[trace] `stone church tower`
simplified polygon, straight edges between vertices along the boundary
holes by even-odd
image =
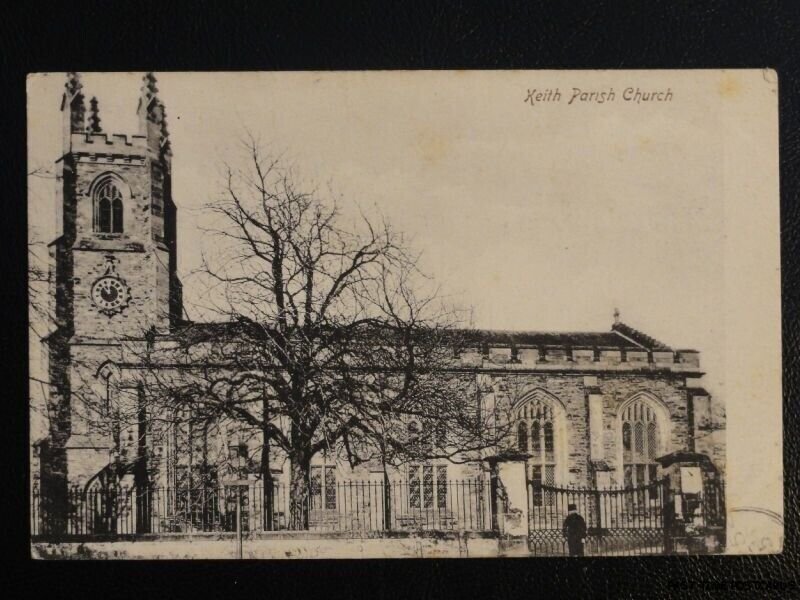
[[[41,447],[41,490],[55,498],[66,492],[68,484],[84,484],[110,463],[112,454],[118,449],[125,432],[96,426],[96,422],[109,422],[108,405],[110,372],[104,372],[103,364],[124,363],[124,344],[145,337],[150,333],[168,333],[180,321],[182,310],[181,285],[177,276],[176,233],[176,208],[171,195],[171,152],[164,105],[157,96],[156,78],[150,73],[144,76],[137,108],[139,131],[133,135],[106,134],[102,129],[97,98],[91,98],[88,121],[82,83],[78,73],[69,73],[62,101],[63,135],[62,155],[56,162],[57,194],[62,226],[59,237],[50,244],[51,313],[55,320],[55,330],[46,340],[50,381],[49,400],[50,434]]]

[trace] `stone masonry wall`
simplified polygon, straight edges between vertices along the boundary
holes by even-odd
[[[95,161],[81,157],[76,166],[77,180],[75,189],[77,204],[75,224],[79,242],[82,237],[91,235],[93,231],[94,210],[92,193],[94,189],[93,185],[101,175],[112,174],[116,185],[122,194],[123,204],[123,233],[117,235],[121,240],[145,243],[150,236],[150,177],[143,160],[139,164],[116,161]]]
[[[142,337],[151,324],[162,330],[168,326],[168,281],[166,277],[158,277],[157,273],[164,270],[161,264],[164,260],[161,251],[155,250],[147,252],[114,252],[114,267],[118,276],[123,279],[129,288],[130,297],[128,303],[121,312],[110,316],[101,312],[92,302],[91,291],[93,283],[105,274],[108,267],[107,252],[93,251],[77,251],[76,255],[74,276],[75,334],[78,338],[89,338],[122,339],[130,337]],[[157,282],[166,287],[165,291],[157,290]]]
[[[622,486],[623,482],[621,468],[618,463],[621,443],[618,424],[618,410],[624,402],[638,393],[643,392],[653,396],[665,406],[669,414],[671,434],[668,440],[664,441],[664,454],[680,450],[689,450],[691,433],[688,425],[687,396],[682,377],[670,374],[656,376],[628,376],[598,377],[598,386],[602,392],[604,400],[604,440],[605,460],[616,469],[612,474],[612,483]]]
[[[661,403],[669,414],[671,435],[664,442],[664,453],[689,449],[690,433],[688,423],[687,396],[683,383],[683,377],[672,373],[632,373],[611,372],[604,374],[593,375],[603,398],[603,459],[612,469],[612,485],[623,484],[618,454],[621,442],[619,431],[619,410],[624,402],[643,391]],[[500,374],[492,377],[492,384],[495,390],[512,389],[517,401],[537,389],[541,389],[557,398],[565,408],[567,447],[566,480],[560,483],[593,486],[589,462],[590,442],[587,387],[583,374],[577,373],[544,373],[530,373]]]
[[[105,406],[106,387],[102,378],[98,374],[98,370],[106,360],[119,360],[121,353],[118,344],[70,344],[70,372],[71,392],[70,396],[71,422],[71,434],[67,442],[68,472],[70,485],[84,485],[86,481],[109,463],[112,443],[109,425],[104,412]]]
[[[584,375],[577,373],[520,373],[497,375],[490,378],[495,389],[515,388],[520,398],[535,390],[543,390],[558,399],[565,409],[564,431],[556,435],[566,435],[566,464],[560,470],[564,475],[558,483],[590,486],[594,484],[590,462],[590,437],[587,394],[592,390],[599,390],[603,399],[603,459],[611,469],[611,485],[623,485],[619,462],[620,446],[619,409],[626,401],[642,392],[661,403],[669,415],[670,438],[663,442],[663,453],[689,449],[690,434],[687,414],[687,396],[682,377],[672,373],[626,374],[616,372],[592,377],[593,386],[588,386]],[[87,477],[102,466],[98,461],[107,460],[111,442],[108,434],[97,427],[97,407],[105,392],[102,382],[96,375],[96,369],[107,359],[118,359],[122,351],[118,345],[81,344],[72,347],[72,384],[73,388],[71,453],[70,464],[70,480]],[[482,476],[483,469],[480,464],[448,465],[448,479],[474,479]],[[377,475],[367,465],[352,472],[348,466],[339,463],[336,476],[339,481],[369,479]],[[288,464],[275,455],[272,467],[288,473]],[[321,455],[312,462],[317,465],[335,463]],[[402,470],[392,472],[393,478],[404,474]]]

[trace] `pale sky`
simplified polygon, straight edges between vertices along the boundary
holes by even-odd
[[[720,358],[721,330],[723,203],[721,182],[722,130],[717,97],[678,78],[658,82],[646,73],[629,73],[625,83],[607,73],[507,72],[481,73],[375,73],[303,73],[192,74],[157,73],[159,94],[166,106],[173,150],[173,194],[179,210],[179,260],[190,317],[193,288],[185,274],[198,264],[198,225],[203,223],[202,204],[212,201],[220,184],[219,169],[245,127],[292,160],[306,179],[332,186],[346,198],[380,210],[424,252],[423,265],[460,304],[474,307],[475,325],[483,328],[553,330],[609,330],[614,307],[619,307],[623,321],[674,347],[700,349],[711,389]],[[50,166],[60,153],[60,101],[66,76],[60,73],[29,77],[29,160],[31,167]],[[86,100],[97,95],[105,133],[135,133],[141,74],[88,74],[83,77]],[[30,224],[47,242],[55,235],[54,183],[37,179],[31,182]],[[644,89],[672,87],[673,101],[641,105],[621,100],[626,85]],[[615,90],[616,102],[567,104],[575,86],[588,90]],[[528,88],[558,88],[564,96],[559,104],[525,104]]]

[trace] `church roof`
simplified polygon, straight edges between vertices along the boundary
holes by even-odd
[[[659,342],[642,339],[640,341],[621,334],[613,330],[609,332],[553,332],[531,331],[489,330],[478,330],[468,335],[474,335],[477,341],[490,344],[504,344],[522,346],[571,347],[575,348],[586,347],[605,347],[620,348],[628,350],[661,350],[670,351],[669,347]]]
[[[457,330],[453,333],[462,333],[468,343],[483,345],[527,347],[602,348],[624,349],[634,351],[672,351],[672,348],[648,335],[620,322],[613,324],[611,331],[603,332],[566,332],[495,330],[478,329],[472,330]],[[238,322],[195,323],[186,321],[179,325],[172,335],[187,343],[195,343],[207,340],[220,339],[232,334],[245,325]]]
[[[467,334],[478,342],[492,345],[497,344],[538,347],[607,348],[645,351],[673,351],[671,347],[640,331],[621,322],[617,321],[612,326],[611,330],[606,332],[589,332],[585,331],[571,332],[522,331],[504,330],[475,330]]]

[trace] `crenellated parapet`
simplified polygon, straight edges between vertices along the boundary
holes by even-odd
[[[456,366],[484,370],[525,371],[572,371],[581,372],[604,371],[661,371],[701,374],[698,351],[691,350],[647,351],[633,351],[616,348],[591,347],[567,349],[563,347],[516,348],[516,357],[512,358],[512,350],[511,346],[493,345],[486,349],[468,348],[458,354]]]
[[[146,136],[136,134],[132,135],[120,134],[92,133],[72,133],[70,141],[70,152],[79,160],[114,162],[118,161],[130,163],[135,162],[143,164],[147,154],[148,145]]]

